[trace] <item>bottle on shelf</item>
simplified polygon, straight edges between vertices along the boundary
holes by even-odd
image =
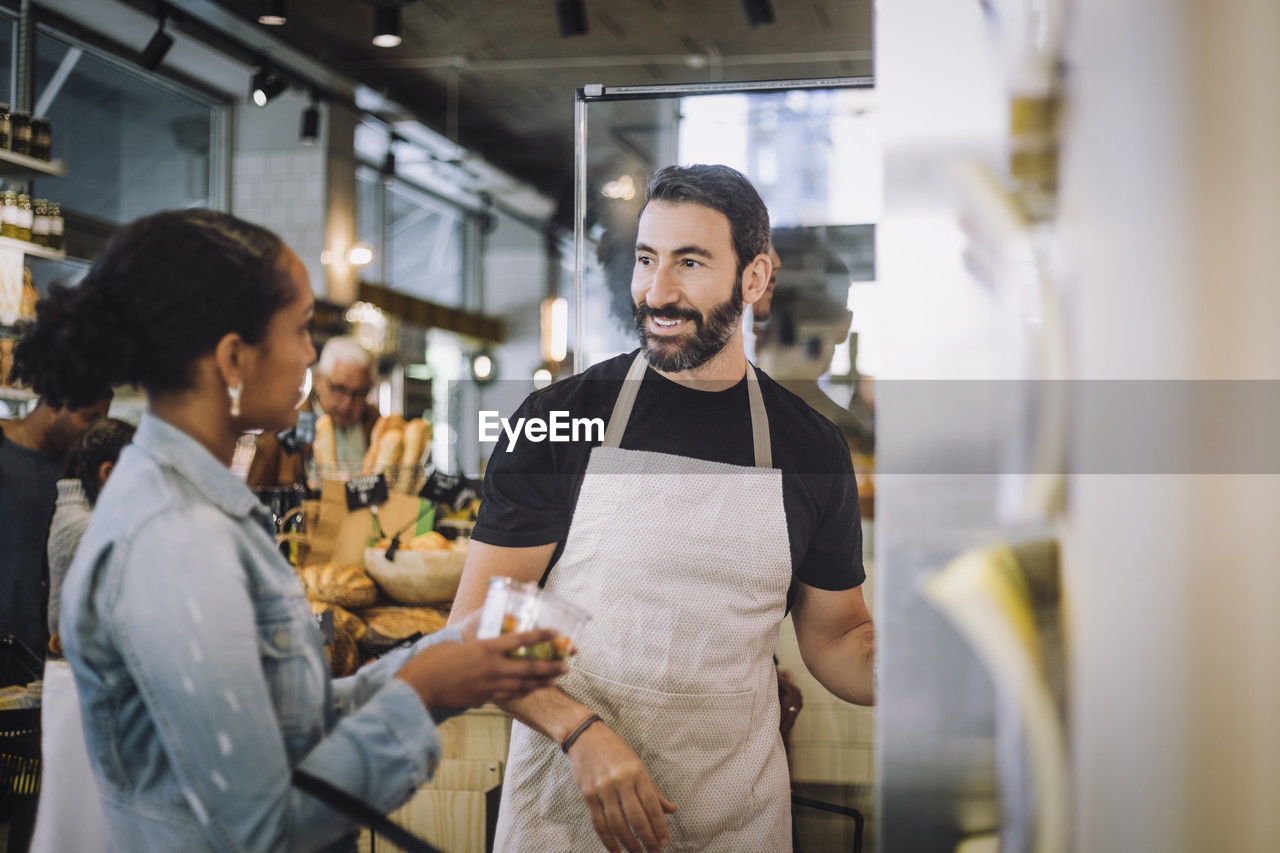
[[[11,116],[11,128],[12,150],[18,154],[31,156],[32,150],[32,130],[30,113],[25,111],[12,111]]]
[[[0,103],[0,148],[9,149],[12,147],[11,131],[11,120],[10,105],[7,103]]]
[[[48,204],[48,216],[49,232],[47,236],[47,247],[56,251],[62,251],[64,247],[64,222],[59,203],[52,202]]]
[[[32,135],[31,148],[32,156],[45,161],[51,160],[51,120],[46,117],[36,117],[31,120]]]
[[[49,204],[47,200],[42,198],[32,200],[33,219],[32,226],[32,242],[39,246],[48,247],[49,243],[50,222],[49,213]]]
[[[32,243],[34,214],[30,196],[26,194],[18,194],[17,239]]]
[[[18,222],[19,214],[17,192],[12,190],[6,190],[0,198],[0,236],[11,239],[18,239]]]

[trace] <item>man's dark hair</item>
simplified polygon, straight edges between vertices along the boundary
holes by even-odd
[[[701,205],[722,213],[728,219],[739,281],[746,265],[758,255],[768,253],[771,236],[768,210],[754,187],[746,177],[734,169],[721,165],[667,166],[653,173],[647,184],[645,204],[654,201],[673,203],[687,202]]]
[[[95,504],[99,493],[98,472],[104,462],[115,463],[124,447],[132,441],[136,428],[127,422],[113,418],[106,418],[98,421],[85,432],[72,451],[68,459],[64,478],[77,479],[81,482],[86,496],[91,505]]]
[[[294,296],[280,262],[284,244],[274,233],[224,213],[199,208],[166,212],[144,217],[120,229],[104,248],[81,283],[75,287],[56,285],[37,304],[37,319],[25,331],[14,352],[13,378],[26,383],[50,405],[81,408],[109,397],[112,386],[139,385],[150,393],[179,391],[191,387],[195,360],[210,352],[224,335],[235,332],[252,345],[263,340],[271,317]]]

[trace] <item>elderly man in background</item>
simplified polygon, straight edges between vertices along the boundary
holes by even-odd
[[[333,337],[324,345],[315,368],[314,388],[309,404],[316,415],[329,414],[333,425],[337,460],[339,464],[358,468],[368,447],[370,433],[379,416],[376,406],[369,404],[367,399],[376,381],[376,367],[373,357],[351,336]],[[311,451],[310,446],[304,446],[301,452],[289,453],[274,434],[264,432],[257,441],[255,455],[245,481],[252,487],[291,485],[306,481],[305,462]]]

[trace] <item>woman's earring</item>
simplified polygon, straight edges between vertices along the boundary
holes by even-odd
[[[230,415],[233,417],[239,417],[241,413],[240,401],[243,390],[243,383],[238,383],[233,386],[228,386],[227,390],[230,400]]]

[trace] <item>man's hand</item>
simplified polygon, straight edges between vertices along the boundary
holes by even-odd
[[[422,649],[400,668],[394,676],[412,686],[428,709],[466,709],[489,701],[498,702],[523,696],[533,691],[554,686],[555,680],[568,672],[567,665],[560,661],[533,661],[510,658],[507,654],[522,645],[533,645],[554,639],[557,635],[552,629],[540,629],[482,640],[465,640],[460,643],[439,643]]]
[[[588,806],[593,826],[605,847],[613,853],[625,849],[631,853],[657,851],[672,842],[665,815],[675,812],[678,807],[663,796],[634,750],[618,735],[601,722],[587,728],[569,750],[573,774]]]

